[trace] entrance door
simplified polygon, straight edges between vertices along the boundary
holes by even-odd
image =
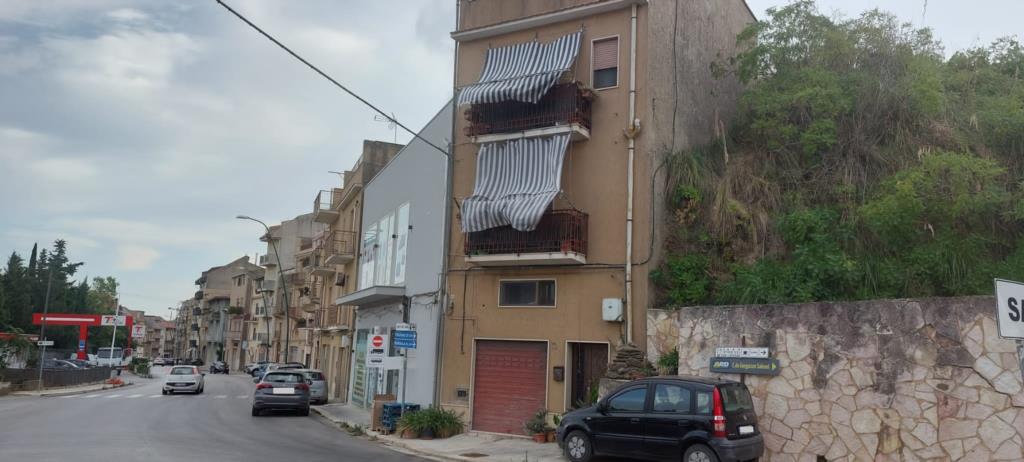
[[[603,343],[578,343],[572,342],[570,346],[571,353],[570,364],[570,373],[571,387],[569,408],[576,408],[592,404],[591,399],[593,397],[592,390],[596,390],[600,379],[605,374],[608,363],[608,345]]]
[[[476,346],[473,393],[472,425],[474,430],[511,434],[523,434],[523,423],[545,406],[546,396],[547,343],[540,342],[478,340]]]
[[[372,391],[368,393],[366,358],[369,329],[361,329],[357,331],[355,347],[353,353],[353,361],[351,378],[352,386],[352,403],[362,407],[367,407],[372,399]]]

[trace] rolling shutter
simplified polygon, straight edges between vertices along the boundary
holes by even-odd
[[[537,410],[545,407],[546,397],[546,363],[547,347],[545,342],[477,340],[476,345],[472,419],[473,430],[510,434],[524,434],[523,425]]]
[[[593,42],[592,55],[593,71],[618,67],[618,38],[611,38]]]

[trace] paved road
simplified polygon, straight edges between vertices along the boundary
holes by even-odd
[[[244,375],[207,375],[204,394],[161,396],[160,379],[167,368],[154,368],[155,380],[133,379],[137,385],[112,390],[60,397],[0,397],[0,461],[144,461],[151,462],[218,461],[272,462],[287,461],[420,461],[425,460],[389,450],[375,443],[349,436],[319,418],[284,414],[251,417],[250,412],[253,383]]]

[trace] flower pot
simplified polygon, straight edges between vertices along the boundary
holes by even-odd
[[[426,440],[430,440],[434,439],[434,433],[432,429],[426,429],[420,433],[420,439]]]
[[[556,441],[556,432],[554,431],[548,431],[546,434],[546,441],[550,443],[552,443]]]
[[[415,439],[419,437],[418,433],[411,429],[406,429],[401,432],[401,438],[406,439]]]
[[[537,433],[533,434],[533,440],[537,443],[545,443],[547,440],[547,434],[545,433]]]

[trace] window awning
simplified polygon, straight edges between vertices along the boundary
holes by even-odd
[[[535,103],[558,81],[563,73],[571,68],[579,51],[582,31],[563,36],[550,43],[529,42],[488,50],[484,67],[479,82],[461,89],[458,99],[458,104],[492,103],[510,100]]]
[[[548,206],[560,191],[560,182],[565,151],[569,141],[569,134],[544,137],[516,139],[507,142],[487,143],[482,145],[478,153],[476,181],[473,195],[464,200],[461,212],[462,232],[474,232],[509,225],[520,231],[531,231],[535,229]]]

